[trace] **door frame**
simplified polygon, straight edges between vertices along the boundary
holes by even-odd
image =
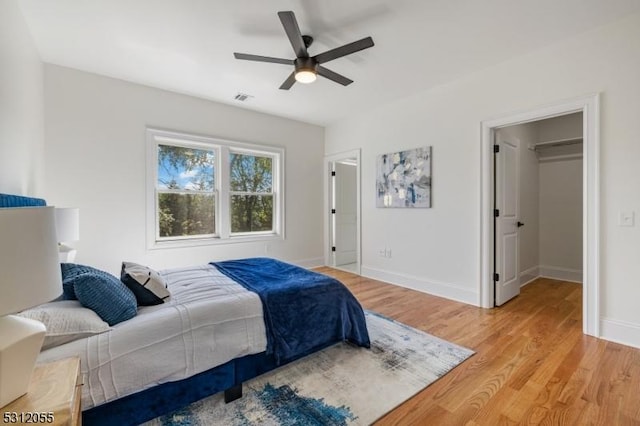
[[[327,266],[335,267],[332,260],[331,242],[333,229],[331,219],[331,200],[333,196],[331,181],[331,167],[334,162],[347,159],[356,158],[356,248],[357,252],[356,269],[356,274],[361,275],[361,177],[361,149],[355,149],[334,154],[326,155],[324,161],[324,212],[323,217],[325,234],[324,243],[324,264]]]
[[[495,129],[559,116],[579,112],[583,112],[583,334],[600,337],[600,234],[599,230],[600,206],[599,158],[600,132],[599,94],[595,93],[522,112],[513,113],[481,122],[481,170],[480,191],[481,195],[480,210],[481,229],[480,248],[480,272],[479,305],[485,308],[494,308],[494,298],[493,267],[494,263],[493,242],[494,229],[493,220],[494,174],[493,155],[493,145]]]

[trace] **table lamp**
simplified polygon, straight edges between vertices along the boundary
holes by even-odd
[[[79,208],[57,208],[56,206],[55,211],[57,237],[58,235],[59,261],[62,262],[74,262],[77,250],[65,244],[66,243],[77,241],[79,240]]]
[[[12,314],[55,299],[62,293],[62,284],[56,233],[54,207],[32,207],[27,208],[0,208],[0,337],[0,404],[1,408],[26,393],[34,366],[45,336],[46,328],[42,323]]]

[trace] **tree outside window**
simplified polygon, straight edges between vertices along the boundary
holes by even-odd
[[[157,184],[159,233],[159,238],[170,237],[215,235],[215,207],[216,203],[215,182],[215,150],[210,150],[189,148],[159,144],[158,149],[158,180]]]
[[[230,195],[231,217],[231,233],[260,232],[273,231],[273,224],[274,199],[272,182],[273,176],[273,158],[268,156],[262,156],[230,152]]]

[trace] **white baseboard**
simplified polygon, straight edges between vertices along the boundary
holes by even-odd
[[[325,265],[324,258],[322,257],[317,257],[319,258],[315,258],[305,259],[292,261],[288,262],[307,269],[323,266]]]
[[[552,266],[546,265],[538,265],[530,268],[520,273],[520,287],[522,287],[541,277],[572,282],[582,283],[582,277],[583,275],[582,270],[578,270]]]
[[[361,275],[365,277],[371,278],[414,290],[472,305],[479,306],[479,296],[476,291],[470,290],[454,284],[436,282],[413,276],[391,272],[369,267],[363,265],[361,269]]]
[[[640,348],[640,324],[606,318],[601,318],[600,323],[600,338],[625,345],[637,348]]]
[[[539,266],[535,266],[533,267],[528,269],[520,273],[520,287],[523,287],[528,284],[540,277]]]
[[[547,265],[539,265],[539,276],[542,277],[566,281],[581,283],[583,282],[583,270],[570,269],[566,268]]]

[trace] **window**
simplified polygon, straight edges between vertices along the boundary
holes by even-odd
[[[230,192],[231,214],[231,234],[259,232],[273,232],[273,199],[274,198],[272,181],[273,173],[273,158],[266,156],[254,155],[247,153],[230,152]]]
[[[190,148],[172,145],[157,144],[157,177],[156,204],[158,212],[158,238],[174,238],[215,236],[215,217],[216,203],[215,180],[214,176],[216,153],[215,149],[202,149]]]
[[[158,130],[148,129],[148,216],[147,231],[150,248],[155,248],[243,241],[268,238],[283,238],[283,209],[282,172],[284,151],[279,148],[252,145]]]

